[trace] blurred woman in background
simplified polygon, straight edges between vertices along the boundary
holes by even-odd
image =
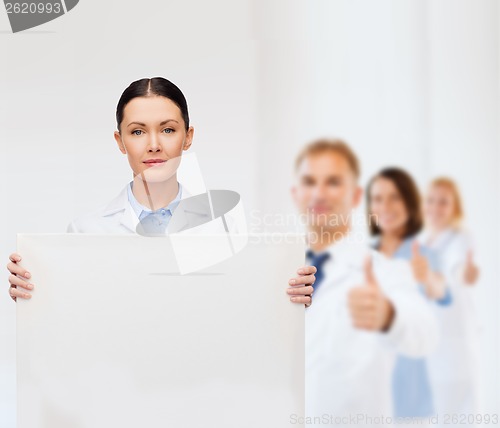
[[[432,181],[427,192],[424,207],[426,230],[420,235],[420,241],[434,250],[438,255],[444,276],[451,289],[453,297],[453,305],[445,310],[438,311],[442,332],[442,339],[437,350],[428,360],[430,378],[433,389],[436,411],[441,415],[451,414],[468,415],[477,413],[477,372],[478,328],[475,315],[473,297],[474,287],[479,275],[479,271],[473,260],[471,240],[460,225],[464,214],[460,195],[457,185],[449,178],[441,177]],[[461,426],[473,426],[466,418]]]
[[[398,168],[385,168],[370,180],[367,190],[367,208],[370,232],[374,238],[373,247],[388,257],[405,259],[410,263],[416,280],[429,300],[444,306],[450,305],[451,297],[444,278],[438,271],[437,257],[432,250],[420,245],[416,238],[423,226],[423,219],[420,194],[414,181],[408,173]],[[392,387],[393,391],[394,411],[396,417],[426,418],[434,415],[433,395],[427,372],[426,359],[399,356],[395,368]]]

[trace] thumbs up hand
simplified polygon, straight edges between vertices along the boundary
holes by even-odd
[[[373,272],[372,260],[371,256],[367,256],[365,260],[363,269],[364,273],[364,283],[351,289],[348,295],[348,304],[353,324],[357,328],[372,331],[385,331],[389,329],[394,316],[394,308],[391,302],[385,296],[377,281]]]
[[[473,259],[473,253],[470,249],[467,254],[466,261],[464,266],[463,275],[463,279],[466,285],[474,285],[479,277],[479,270]]]
[[[412,243],[412,257],[410,262],[416,282],[422,285],[427,296],[431,299],[438,300],[444,297],[446,292],[446,284],[442,275],[431,270],[429,263],[426,257],[421,253],[419,244],[415,239]]]
[[[419,244],[415,239],[412,244],[412,252],[411,265],[413,272],[415,278],[418,283],[424,284],[428,282],[429,278],[430,270],[428,262],[425,256],[421,255]]]

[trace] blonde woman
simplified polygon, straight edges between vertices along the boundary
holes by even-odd
[[[476,384],[477,370],[478,329],[474,309],[472,294],[479,275],[479,270],[474,261],[471,241],[461,224],[464,214],[460,193],[454,181],[444,176],[431,181],[424,203],[425,229],[420,238],[421,242],[436,252],[444,275],[453,295],[453,303],[447,308],[436,308],[441,323],[442,339],[437,351],[428,359],[430,380],[433,386],[434,403],[441,422],[445,422],[446,415],[469,415],[477,412],[477,388]],[[460,426],[474,426],[466,417]]]

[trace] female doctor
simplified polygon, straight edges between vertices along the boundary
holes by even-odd
[[[181,91],[175,84],[161,77],[142,79],[134,82],[124,91],[118,103],[116,112],[117,126],[114,137],[119,149],[127,158],[133,173],[133,180],[127,184],[120,194],[107,205],[92,213],[74,220],[68,227],[68,232],[85,233],[136,233],[136,227],[139,221],[146,231],[149,226],[151,233],[163,233],[167,230],[170,219],[181,199],[186,196],[181,184],[177,182],[177,169],[183,153],[191,147],[194,129],[189,123],[189,117],[186,99]],[[9,293],[13,300],[20,298],[28,299],[33,296],[28,292],[36,286],[29,281],[31,276],[27,268],[21,265],[22,258],[20,254],[12,253],[7,267],[10,273],[9,280]],[[303,266],[296,271],[298,276],[289,280],[289,286],[286,291],[293,303],[310,305],[316,269],[314,266]]]
[[[416,184],[411,176],[405,171],[399,168],[385,168],[372,178],[367,188],[367,210],[369,218],[376,218],[377,222],[370,222],[370,233],[374,238],[373,247],[388,257],[407,260],[410,264],[415,278],[429,301],[434,301],[440,306],[449,306],[452,299],[434,253],[418,243],[417,236],[423,225],[420,195]],[[415,358],[399,355],[394,369],[392,386],[395,417],[401,418],[419,418],[418,423],[423,424],[426,419],[434,415],[433,396],[428,374],[427,362],[425,358]]]
[[[479,271],[473,260],[470,238],[461,226],[463,212],[460,194],[457,185],[450,178],[443,177],[433,180],[429,187],[424,203],[424,210],[426,227],[419,240],[431,248],[438,254],[444,274],[453,294],[453,304],[445,310],[439,310],[438,314],[442,335],[442,339],[435,353],[428,358],[428,363],[430,378],[433,388],[436,410],[444,419],[444,415],[472,415],[478,413],[477,359],[479,330],[474,309],[474,285],[478,279]],[[461,426],[474,426],[468,417]]]

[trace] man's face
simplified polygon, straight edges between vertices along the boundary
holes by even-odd
[[[292,190],[293,197],[301,214],[305,216],[309,227],[318,227],[328,228],[342,226],[348,226],[352,210],[357,206],[361,198],[362,190],[358,185],[355,175],[345,157],[339,153],[331,152],[323,152],[323,153],[306,156],[299,166],[297,173],[297,181]]]

